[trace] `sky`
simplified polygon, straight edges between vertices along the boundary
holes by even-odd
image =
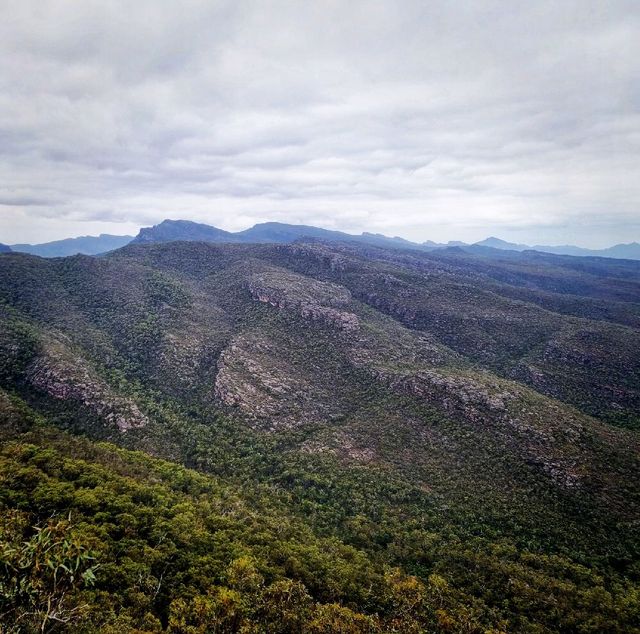
[[[530,244],[576,244],[594,248],[640,239],[640,8],[638,0],[479,1],[347,0],[289,1],[94,1],[0,0],[0,243],[37,242],[98,233],[129,234],[167,218],[204,222],[232,231],[266,221],[301,223],[358,233],[368,230],[418,241],[479,240],[490,235]]]

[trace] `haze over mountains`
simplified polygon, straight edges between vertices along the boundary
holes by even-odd
[[[26,244],[11,244],[11,250],[47,257],[59,257],[77,254],[97,255],[119,248],[130,242],[138,243],[165,242],[180,240],[220,243],[290,243],[303,238],[312,238],[336,242],[354,242],[385,247],[424,250],[449,247],[488,247],[494,249],[517,251],[532,250],[563,255],[619,258],[626,259],[640,259],[640,244],[636,242],[615,245],[605,249],[588,249],[569,245],[557,246],[516,244],[492,237],[473,244],[456,241],[441,243],[430,241],[416,243],[400,237],[391,237],[367,232],[357,235],[310,226],[270,222],[258,224],[244,231],[230,232],[208,225],[184,220],[166,220],[152,227],[142,228],[136,237],[107,235],[80,237],[34,245]]]

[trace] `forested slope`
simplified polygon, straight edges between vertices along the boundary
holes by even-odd
[[[86,605],[68,629],[212,631],[212,619],[222,619],[219,631],[273,631],[277,620],[288,631],[627,632],[638,628],[638,438],[640,343],[638,332],[640,285],[631,262],[572,264],[573,258],[520,255],[504,259],[455,251],[420,253],[367,246],[310,242],[290,245],[218,245],[194,243],[131,245],[99,259],[85,256],[47,260],[21,254],[0,256],[0,378],[3,390],[2,504],[7,518],[4,543],[9,550],[39,527],[69,521],[94,560],[96,578],[69,593],[73,605]],[[17,600],[2,609],[7,620],[25,605]],[[238,565],[251,581],[233,581]]]

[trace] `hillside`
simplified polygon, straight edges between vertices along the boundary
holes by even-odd
[[[100,258],[84,256],[46,260],[19,253],[0,257],[0,387],[4,390],[1,504],[11,521],[7,541],[68,512],[98,564],[94,585],[74,591],[92,607],[74,625],[80,631],[206,631],[206,618],[228,618],[220,631],[272,631],[289,608],[293,620],[280,631],[638,632],[640,387],[640,263],[531,253],[407,249],[311,236],[314,240],[288,244],[134,243]]]

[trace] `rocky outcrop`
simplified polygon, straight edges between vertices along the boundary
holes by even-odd
[[[528,398],[525,388],[509,382],[491,378],[483,372],[464,371],[448,369],[424,370],[412,374],[375,369],[374,373],[377,379],[385,382],[396,391],[413,396],[444,412],[453,419],[465,421],[476,428],[501,437],[504,444],[521,453],[524,460],[547,474],[556,484],[568,488],[581,486],[582,448],[580,442],[585,430],[579,416],[568,418],[565,412],[560,424],[556,423],[560,413],[554,410],[553,402],[539,399],[534,403],[527,404]]]
[[[255,425],[273,430],[297,427],[308,422],[330,419],[340,414],[340,407],[335,397],[311,374],[309,369],[295,363],[288,352],[274,339],[254,333],[245,333],[235,337],[219,358],[214,388],[214,397],[228,407],[238,409],[243,416]]]
[[[338,250],[319,243],[305,244],[301,243],[278,247],[278,250],[288,258],[292,258],[296,262],[305,262],[320,270],[327,270],[336,273],[346,272],[352,259],[341,254]]]
[[[414,308],[385,296],[374,292],[363,293],[361,298],[364,302],[377,309],[387,314],[392,316],[408,326],[413,326],[418,318],[418,311]]]
[[[82,357],[74,356],[58,344],[50,343],[44,346],[43,353],[32,362],[26,372],[26,378],[32,386],[56,400],[69,401],[84,408],[109,425],[114,425],[121,432],[145,426],[149,421],[132,400],[117,394],[103,381],[95,375]]]
[[[322,282],[282,271],[277,272],[265,272],[254,275],[248,284],[248,288],[253,298],[257,301],[269,304],[283,310],[293,310],[305,319],[322,323],[328,326],[347,332],[357,331],[359,324],[358,317],[353,313],[340,308],[351,303],[351,293],[343,287],[335,284]]]

